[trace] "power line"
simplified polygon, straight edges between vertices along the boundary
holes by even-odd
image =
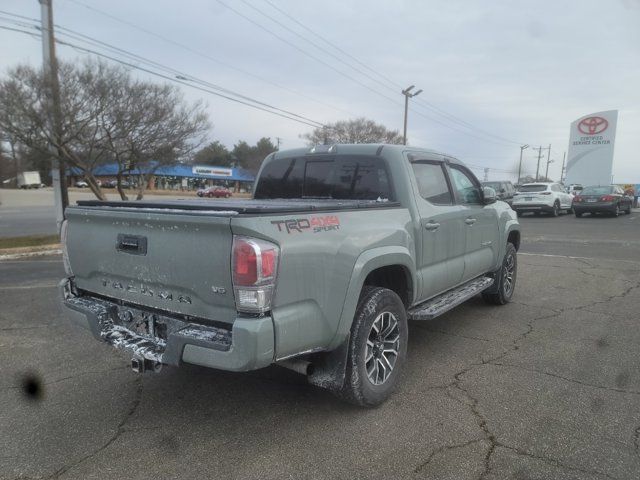
[[[179,79],[185,81],[192,81],[213,89],[274,110],[317,124],[317,127],[324,127],[322,123],[287,110],[285,110],[217,85],[203,80],[146,58],[128,51],[65,27],[56,25],[58,31],[63,30],[63,34],[76,40],[82,41],[111,51],[125,56],[133,60],[175,75]],[[32,27],[38,30],[41,30],[38,25],[15,21],[22,26]],[[8,12],[0,11],[0,13],[12,15]],[[21,16],[21,18],[30,18]]]
[[[264,26],[258,22],[245,15],[221,0],[215,0],[219,3],[237,15],[278,39],[284,43],[297,50],[303,54],[324,65],[341,75],[384,98],[394,103],[397,103],[395,99],[385,94],[374,89],[366,84],[346,73],[338,69],[329,63],[310,53]]]
[[[277,112],[242,100],[225,95],[207,88],[201,87],[175,77],[163,74],[106,54],[59,39],[55,42],[61,45],[70,47],[78,51],[91,54],[96,55],[134,69],[139,70],[158,77],[196,89],[228,100],[237,103],[259,110],[310,126],[314,128],[321,128],[323,124],[312,120],[308,121],[298,118],[292,117],[286,114]],[[26,34],[36,38],[40,38],[41,34],[4,26],[0,25],[0,29],[9,30]]]
[[[77,0],[67,0],[98,13],[150,35],[154,36],[163,40],[233,69],[257,78],[268,83],[274,84],[267,80],[235,67],[212,57],[203,54],[188,46],[170,39],[154,32],[117,17],[111,14],[85,4]],[[372,88],[349,75],[339,70],[294,44],[250,18],[240,12],[222,1],[218,0],[219,3],[232,11],[236,14],[279,39],[302,53],[327,66],[343,76],[355,82],[373,92],[399,105],[394,99]],[[500,144],[505,141],[514,144],[519,142],[510,141],[481,130],[466,122],[459,120],[443,111],[443,113],[433,112],[451,121],[460,124],[464,128],[478,131],[485,135],[498,139],[501,141],[492,140],[469,133],[465,130],[461,130],[416,110],[417,103],[411,110],[426,119],[463,134],[481,140]],[[246,2],[243,2],[250,7],[299,37],[310,43],[322,51],[330,55],[349,67],[353,68],[361,74],[365,75],[371,80],[375,81],[385,87],[388,87],[361,70],[354,67],[320,46],[316,42],[312,42],[272,17]],[[353,115],[353,113],[326,103],[317,100],[300,93],[279,85],[273,84],[276,86],[319,103],[344,112]],[[432,106],[436,110],[440,110],[436,107]],[[369,70],[375,71],[368,66]],[[279,11],[274,5],[268,2]],[[286,15],[290,18],[293,19],[290,15]],[[321,37],[326,42],[327,40]],[[389,82],[393,83],[390,79]]]
[[[354,113],[344,109],[285,86],[281,85],[266,78],[228,63],[196,49],[186,44],[181,43],[153,31],[140,26],[127,20],[122,19],[100,9],[87,5],[80,1],[76,0],[66,0],[94,12],[139,31],[190,52],[198,56],[253,78],[282,90],[316,103],[347,114],[352,116],[356,116]]]
[[[269,16],[245,0],[241,0],[246,4],[253,9],[292,32],[297,36],[305,40],[333,57],[379,84],[391,89],[404,88],[400,84],[392,80],[369,66],[305,25],[286,12],[281,9],[269,0],[263,0],[280,13],[301,27],[314,35],[344,55],[373,73],[387,82],[387,85],[356,68],[351,64],[345,62],[316,44]],[[461,119],[439,108],[422,98],[418,98],[415,102],[424,104],[435,113],[453,122],[463,126],[469,129],[475,130],[484,134],[512,144],[522,145],[524,142],[517,142],[485,131],[472,124]]]

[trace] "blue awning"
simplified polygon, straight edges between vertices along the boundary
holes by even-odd
[[[255,176],[250,172],[241,168],[237,168],[209,166],[202,166],[178,164],[170,166],[162,166],[155,169],[154,175],[159,176],[190,178],[221,180],[247,182],[254,182]],[[114,163],[97,166],[92,172],[95,177],[108,176],[116,176],[118,172],[118,163]],[[123,176],[145,174],[151,172],[155,165],[152,164],[129,172],[125,172]],[[83,171],[75,167],[70,169],[68,175],[75,176],[81,176]]]

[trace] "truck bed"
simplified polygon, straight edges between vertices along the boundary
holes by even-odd
[[[237,200],[227,200],[191,199],[190,200],[150,201],[106,201],[92,200],[78,201],[77,205],[83,207],[105,207],[142,210],[146,209],[155,211],[157,213],[180,211],[208,211],[212,212],[255,215],[256,214],[289,213],[346,210],[377,208],[387,208],[400,206],[399,202],[368,200],[301,199]]]

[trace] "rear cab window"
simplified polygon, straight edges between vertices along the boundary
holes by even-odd
[[[307,199],[380,200],[395,201],[388,172],[384,159],[380,157],[353,155],[324,155],[320,157],[299,157],[274,159],[267,163],[260,174],[254,195],[255,199],[290,199],[294,198]]]

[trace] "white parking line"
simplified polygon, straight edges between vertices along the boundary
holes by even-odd
[[[3,290],[23,290],[32,289],[39,288],[37,289],[46,288],[53,288],[59,286],[56,284],[37,284],[33,285],[28,285],[6,286],[0,286],[0,291]]]
[[[0,255],[0,262],[6,260],[10,260],[27,257],[33,257],[49,255],[60,255],[63,251],[60,249],[52,249],[50,250],[43,250],[32,252],[19,253],[11,254]]]
[[[610,259],[589,257],[573,256],[564,255],[546,254],[534,253],[518,252],[518,255],[531,256],[537,256],[557,258],[563,258],[584,260],[605,261],[625,262],[630,263],[639,264],[640,261],[628,260]]]

